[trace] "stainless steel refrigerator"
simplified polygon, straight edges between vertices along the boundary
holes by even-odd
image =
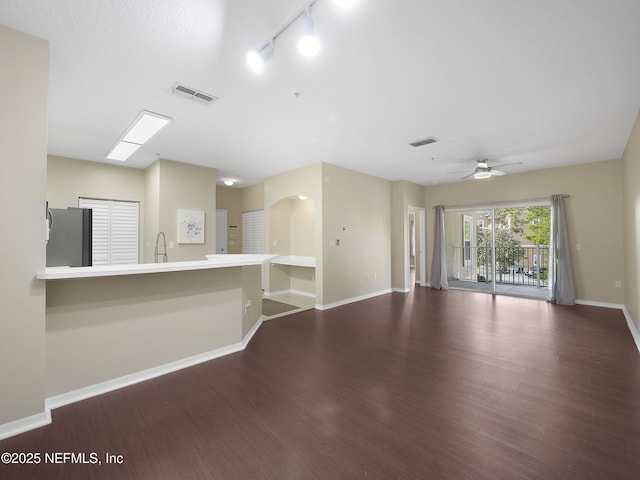
[[[46,248],[46,267],[61,266],[75,267],[92,265],[92,209],[70,207],[65,209],[58,209],[54,208],[48,209],[48,216],[50,232]]]

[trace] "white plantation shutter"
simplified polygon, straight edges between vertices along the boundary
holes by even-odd
[[[257,254],[264,253],[265,249],[264,218],[264,210],[256,210],[258,211],[244,212],[242,214],[243,226],[243,253],[248,254]],[[264,263],[261,269],[261,282],[263,291],[265,287],[265,280]]]
[[[138,224],[139,204],[134,202],[111,201],[111,264],[125,264],[138,263]]]
[[[109,235],[110,213],[109,205],[108,201],[101,200],[87,199],[80,198],[78,204],[80,208],[92,208],[92,265],[109,265]]]
[[[256,210],[258,211],[244,212],[242,213],[243,223],[243,253],[249,254],[264,253],[264,245],[265,241],[264,234],[264,210]]]
[[[138,243],[139,203],[122,201],[79,198],[79,208],[91,208],[93,212],[93,237],[92,242],[93,256],[92,265],[127,264],[138,263]]]

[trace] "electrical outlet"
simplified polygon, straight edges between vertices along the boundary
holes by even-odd
[[[577,243],[579,244],[576,244],[576,249],[577,251],[581,251],[581,244]]]
[[[622,282],[618,280],[616,280],[614,284],[615,288],[622,288]]]
[[[175,247],[175,242],[171,241],[170,240],[169,247],[170,249],[174,249]]]

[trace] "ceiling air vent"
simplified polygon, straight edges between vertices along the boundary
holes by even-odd
[[[207,105],[218,99],[217,97],[195,89],[179,83],[176,83],[173,87],[172,92],[177,95],[185,97],[202,104]]]
[[[424,139],[416,141],[410,143],[411,146],[416,147],[417,147],[437,142],[439,139],[435,137],[429,137]]]

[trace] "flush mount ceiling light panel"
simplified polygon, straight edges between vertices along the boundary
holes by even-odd
[[[106,158],[112,160],[125,161],[143,145],[149,141],[154,136],[169,123],[172,119],[168,117],[155,113],[143,110],[107,154]]]
[[[319,0],[312,0],[306,4],[305,8],[292,17],[287,23],[266,42],[259,48],[247,54],[247,62],[251,70],[257,73],[261,73],[264,69],[265,63],[275,54],[275,41],[279,37],[295,23],[304,16],[303,35],[298,44],[299,51],[306,56],[314,56],[318,54],[320,50],[320,43],[314,33],[314,28],[311,16],[311,7],[316,4]],[[342,8],[351,7],[357,0],[334,0],[335,4]]]

